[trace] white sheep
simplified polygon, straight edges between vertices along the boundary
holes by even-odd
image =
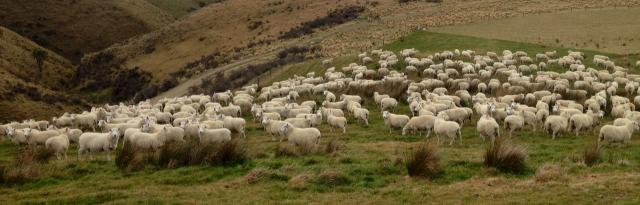
[[[96,127],[98,122],[97,115],[92,113],[88,113],[84,114],[78,114],[71,117],[74,127],[82,129],[82,128],[86,129],[91,128],[95,133],[96,129]]]
[[[118,141],[120,134],[118,129],[114,128],[108,133],[96,133],[90,132],[84,133],[80,136],[79,141],[78,156],[78,160],[80,160],[81,156],[84,152],[88,152],[90,157],[92,152],[107,152],[107,160],[109,161],[111,160],[110,153],[113,149],[114,151],[117,147]]]
[[[552,134],[552,139],[556,139],[554,138],[560,133],[564,132],[569,129],[568,128],[568,122],[569,118],[566,114],[564,115],[554,115],[548,116],[545,122],[544,123],[544,130],[548,133]]]
[[[61,159],[61,155],[65,155],[64,156],[65,161],[67,158],[67,152],[70,142],[69,143],[69,138],[67,132],[66,132],[62,134],[54,137],[52,137],[46,140],[45,145],[46,148],[53,151],[58,159]]]
[[[330,131],[333,132],[335,128],[342,129],[344,134],[345,132],[346,134],[347,120],[345,117],[338,117],[331,115],[330,114],[327,118],[327,122],[330,127]]]
[[[435,120],[434,121],[434,133],[436,136],[438,140],[437,140],[439,145],[440,143],[440,136],[445,136],[451,139],[449,145],[452,145],[455,140],[456,137],[459,137],[460,143],[461,144],[462,144],[462,140],[461,129],[460,125],[456,122],[447,120],[449,119],[446,113],[439,113]]]
[[[205,125],[201,125],[198,130],[198,134],[199,140],[201,144],[212,143],[222,143],[231,141],[231,132],[230,130],[226,128],[216,129],[207,129]]]
[[[597,114],[592,112],[590,109],[588,112],[584,114],[580,114],[572,115],[569,119],[569,125],[568,125],[572,132],[573,130],[578,137],[579,131],[584,130],[589,130],[591,129],[598,124],[599,120],[603,115],[602,111],[598,113]]]
[[[274,137],[278,136],[281,136],[280,129],[283,126],[290,123],[288,123],[284,121],[274,120],[268,120],[266,119],[262,121],[262,124],[266,132],[270,134],[272,136],[272,140],[276,142],[276,138]],[[278,141],[282,141],[282,138],[280,137]]]
[[[406,123],[402,130],[402,135],[405,135],[410,132],[412,133],[416,131],[420,132],[420,135],[422,135],[422,131],[426,131],[427,133],[426,137],[427,139],[430,135],[434,125],[435,120],[435,116],[427,115],[422,115],[424,116],[419,116],[413,117]]]
[[[243,138],[246,138],[245,129],[246,122],[243,118],[224,116],[226,115],[222,115],[221,118],[222,119],[224,124],[223,127],[236,132],[242,135]]]
[[[164,145],[167,140],[167,135],[168,131],[167,127],[162,128],[159,132],[153,133],[138,132],[133,134],[130,138],[130,145],[138,149],[150,149],[157,150]]]
[[[6,134],[13,143],[17,145],[23,145],[28,144],[27,138],[25,134],[24,130],[22,130],[16,129],[12,127],[7,127],[6,130]]]
[[[410,118],[406,115],[393,114],[387,111],[383,111],[383,117],[385,124],[385,125],[389,127],[389,132],[391,135],[393,128],[402,128],[409,122]]]
[[[294,127],[301,128],[306,128],[311,127],[311,123],[309,119],[305,118],[287,118],[289,119],[285,119],[285,122],[292,124]]]
[[[324,91],[325,99],[325,101],[331,102],[335,102],[336,98],[336,97],[332,92],[328,91]]]
[[[382,100],[381,98],[380,104],[381,110],[385,111],[386,110],[390,110],[394,111],[398,104],[398,103],[396,99],[392,98],[383,98]]]
[[[598,146],[600,146],[602,142],[606,140],[609,144],[614,143],[619,143],[626,144],[630,139],[634,132],[640,129],[640,123],[633,121],[635,122],[629,123],[626,125],[619,126],[611,125],[606,125],[600,128],[600,132],[598,136]]]
[[[29,145],[45,145],[46,142],[49,138],[57,136],[61,134],[59,131],[55,130],[50,130],[40,131],[36,129],[26,128],[24,131],[25,136],[27,137],[27,141]]]
[[[289,143],[295,146],[304,146],[308,147],[319,144],[321,134],[319,130],[315,128],[296,128],[289,124],[285,124],[280,128],[280,132],[282,136],[286,137]]]
[[[361,120],[368,126],[369,124],[369,112],[367,109],[363,108],[355,108],[352,114],[354,118]]]
[[[374,92],[374,100],[376,104],[380,104],[381,100],[385,98],[390,98],[390,96],[385,94],[383,95],[379,94],[378,92]]]
[[[509,132],[509,137],[512,137],[513,132],[517,130],[521,130],[524,126],[525,124],[525,120],[523,116],[521,116],[521,112],[517,112],[513,111],[509,106],[507,109],[507,113],[509,114],[505,119],[503,123],[504,128]]]
[[[485,141],[486,137],[489,137],[492,142],[494,141],[496,137],[500,137],[499,126],[495,119],[488,115],[484,115],[482,116],[481,116],[477,123],[476,128],[480,137]]]

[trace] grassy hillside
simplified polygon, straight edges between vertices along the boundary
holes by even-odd
[[[41,47],[35,43],[5,28],[0,26],[0,80],[0,94],[0,122],[16,119],[25,119],[29,118],[48,119],[53,116],[69,110],[76,110],[79,103],[68,96],[65,90],[69,84],[69,80],[73,77],[75,71],[71,63],[67,60],[54,52]],[[36,61],[32,56],[32,52],[37,49],[44,50],[48,56],[43,64],[43,74],[39,73]]]
[[[22,1],[0,1],[0,26],[4,26],[65,57],[76,63],[85,53],[94,52],[134,36],[143,34],[164,26],[171,22],[173,18],[162,10],[145,1],[133,0],[114,0],[110,1],[94,0],[63,0],[51,1],[26,0]]]
[[[164,10],[168,13],[176,18],[181,18],[186,15],[192,12],[208,5],[208,4],[215,3],[223,2],[225,0],[146,0],[150,3],[159,8]]]
[[[480,21],[468,24],[442,27],[433,29],[439,32],[508,40],[536,43],[561,47],[565,46],[604,51],[621,54],[636,53],[640,52],[640,42],[637,38],[637,34],[640,30],[636,25],[640,24],[640,7],[632,8],[616,8],[583,10],[553,13],[530,15],[506,19]]]
[[[477,117],[463,127],[463,145],[442,146],[444,173],[433,180],[409,178],[403,162],[409,150],[426,140],[418,135],[401,136],[397,130],[390,135],[384,124],[379,109],[369,101],[365,105],[371,112],[369,127],[351,120],[346,134],[330,133],[327,125],[320,125],[322,146],[338,138],[344,145],[337,153],[278,157],[274,156],[278,145],[247,115],[247,139],[241,139],[251,159],[248,163],[224,167],[196,166],[162,170],[149,167],[140,172],[125,173],[117,169],[112,162],[101,161],[104,156],[98,156],[99,160],[77,162],[74,158],[76,145],[69,148],[70,160],[54,162],[47,165],[43,177],[20,185],[11,186],[0,190],[0,203],[131,203],[173,203],[268,204],[284,203],[289,204],[365,203],[381,204],[416,203],[460,204],[464,203],[487,204],[502,204],[525,203],[529,204],[606,203],[640,204],[636,193],[640,190],[639,181],[640,141],[634,137],[626,147],[604,147],[604,162],[590,168],[582,163],[582,154],[587,146],[595,143],[595,137],[590,131],[578,136],[564,135],[554,140],[539,131],[525,130],[512,138],[515,143],[525,145],[528,153],[526,171],[521,174],[506,174],[484,166],[482,162],[485,145],[474,130]],[[453,48],[499,51],[503,49],[522,50],[532,54],[542,50],[566,50],[559,48],[546,48],[534,44],[425,32],[418,32],[384,47],[393,50],[414,47],[420,49],[422,55]],[[316,60],[282,68],[273,72],[272,81],[311,71],[323,72]],[[535,182],[535,171],[542,165],[548,163],[558,164],[566,175],[545,183]],[[8,163],[18,150],[6,141],[0,144],[0,162]],[[337,67],[347,64],[352,57],[335,59]],[[397,113],[409,113],[407,105],[402,103]],[[603,124],[610,123],[609,118]]]

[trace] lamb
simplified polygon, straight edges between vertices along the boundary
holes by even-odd
[[[422,136],[422,131],[427,131],[427,133],[426,137],[427,139],[430,135],[434,125],[435,120],[435,116],[427,115],[422,115],[424,116],[419,116],[413,117],[409,120],[403,128],[402,131],[402,135],[406,135],[406,133],[411,132],[419,131]]]
[[[332,115],[328,115],[327,120],[327,122],[330,127],[330,131],[333,132],[334,130],[334,128],[341,128],[343,131],[343,133],[346,133],[347,121],[348,120],[344,117],[337,117]]]
[[[198,129],[198,134],[199,140],[201,144],[214,143],[223,143],[231,141],[231,132],[230,130],[226,128],[216,129],[207,129],[205,125],[201,125]]]
[[[354,118],[361,120],[365,123],[366,127],[367,126],[369,125],[368,120],[369,122],[369,112],[367,109],[363,108],[355,108],[352,114]]]
[[[61,134],[60,132],[56,130],[52,130],[40,131],[36,129],[26,128],[24,131],[25,136],[27,137],[27,141],[29,145],[45,145],[46,142],[49,138],[57,136]]]
[[[544,123],[544,130],[549,133],[552,134],[552,139],[556,139],[555,138],[558,134],[567,130],[568,130],[568,123],[569,117],[565,114],[563,115],[554,115],[548,116],[545,122]]]
[[[299,146],[310,147],[319,144],[319,139],[320,141],[321,134],[319,130],[315,128],[296,128],[289,124],[284,124],[280,129],[281,135],[288,139],[289,143],[295,146]]]
[[[380,102],[381,110],[385,111],[386,110],[395,110],[398,104],[397,100],[393,98],[383,98]]]
[[[640,123],[633,121],[635,122],[629,123],[626,125],[619,126],[611,125],[606,125],[601,128],[598,137],[598,146],[600,146],[602,142],[606,140],[609,144],[618,142],[619,143],[626,144],[630,139],[634,132],[640,129]]]
[[[492,142],[494,141],[496,137],[500,137],[499,126],[495,119],[488,115],[484,115],[478,120],[476,128],[480,136],[483,140],[484,142],[486,137],[489,137]]]
[[[67,158],[67,151],[70,143],[69,141],[68,132],[66,132],[62,134],[54,137],[52,137],[46,140],[45,145],[46,149],[52,150],[55,154],[58,160],[61,159],[61,155],[64,155],[65,161]]]
[[[434,133],[438,139],[438,144],[440,144],[440,136],[445,136],[451,139],[449,145],[452,145],[455,140],[456,137],[459,137],[460,143],[461,144],[462,144],[462,140],[461,129],[460,125],[456,122],[452,121],[448,121],[449,117],[444,113],[442,113],[438,114],[438,115],[434,121],[434,129],[433,127]]]
[[[108,133],[98,133],[88,132],[81,135],[79,139],[78,160],[80,160],[81,156],[84,152],[88,152],[90,157],[92,152],[107,152],[107,160],[109,161],[111,160],[110,153],[113,149],[114,151],[117,147],[118,141],[120,134],[118,128],[114,128]]]
[[[383,117],[385,124],[385,125],[389,127],[389,132],[391,135],[393,128],[402,128],[408,123],[410,119],[407,115],[403,115],[393,114],[387,111],[383,111]]]

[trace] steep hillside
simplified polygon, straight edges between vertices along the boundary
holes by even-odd
[[[73,66],[69,61],[53,52],[43,48],[31,41],[3,27],[0,27],[0,80],[0,114],[0,122],[9,120],[30,118],[35,117],[40,118],[48,118],[64,111],[73,110],[84,103],[76,97],[70,96],[63,91],[73,75]],[[47,52],[47,57],[43,64],[43,74],[39,74],[38,67],[35,60],[32,56],[32,52],[37,49]]]
[[[74,62],[78,61],[85,53],[94,52],[131,37],[149,32],[168,24],[173,21],[173,17],[167,14],[162,10],[145,1],[139,0],[111,0],[107,1],[99,0],[61,0],[51,1],[29,0],[6,0],[0,2],[0,25],[8,28],[32,40],[42,46],[60,54]]]
[[[180,18],[211,3],[218,3],[226,0],[146,0],[150,3],[161,9],[165,10],[168,13],[176,18]]]

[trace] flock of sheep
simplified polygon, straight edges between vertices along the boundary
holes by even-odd
[[[297,76],[260,88],[254,84],[236,90],[216,93],[212,95],[195,95],[163,99],[156,102],[144,101],[134,105],[106,105],[76,114],[66,113],[49,121],[29,120],[0,125],[0,136],[6,136],[17,145],[43,146],[54,151],[59,158],[66,155],[70,143],[78,143],[78,158],[87,153],[107,152],[107,159],[120,143],[129,142],[135,149],[157,149],[165,145],[166,141],[193,139],[203,143],[229,142],[234,137],[246,137],[244,113],[251,113],[253,117],[276,142],[286,140],[297,147],[318,144],[322,134],[317,127],[326,122],[331,131],[347,132],[349,122],[369,126],[370,111],[363,104],[370,101],[375,104],[391,134],[399,128],[402,135],[426,132],[426,138],[432,134],[449,142],[450,146],[457,138],[462,144],[462,127],[473,120],[473,114],[477,115],[476,129],[482,139],[499,137],[501,128],[506,130],[510,136],[527,127],[533,130],[540,128],[554,139],[559,135],[587,131],[597,127],[605,114],[616,118],[612,124],[601,126],[597,142],[627,143],[633,134],[640,129],[640,112],[633,110],[640,103],[640,75],[627,73],[628,69],[618,66],[606,56],[596,55],[591,58],[595,69],[585,66],[586,57],[583,53],[570,51],[563,57],[554,51],[537,54],[531,57],[525,52],[504,50],[500,55],[491,51],[482,56],[471,50],[444,51],[420,58],[416,49],[405,49],[396,54],[390,51],[376,50],[358,55],[359,61],[337,70],[330,58],[321,62],[328,68],[322,77],[310,72],[305,76]],[[400,102],[408,104],[411,113],[396,113]],[[550,66],[563,67],[565,72],[547,71]]]

